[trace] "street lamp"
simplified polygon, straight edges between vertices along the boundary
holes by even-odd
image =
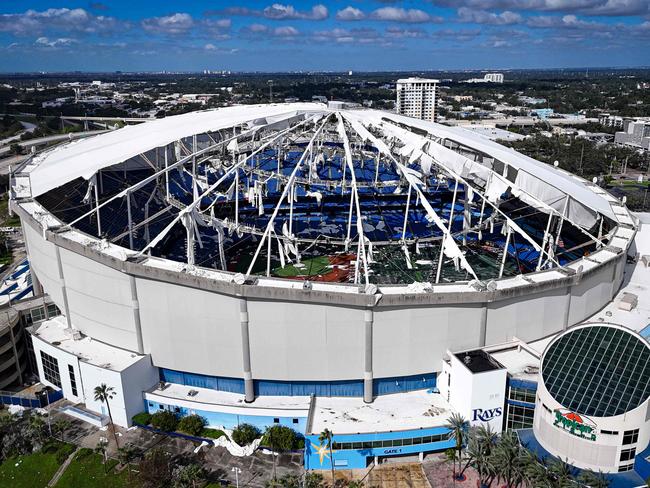
[[[232,466],[231,471],[235,473],[236,481],[236,488],[239,488],[239,484],[238,477],[240,473],[241,475],[242,470],[238,467],[233,467]]]

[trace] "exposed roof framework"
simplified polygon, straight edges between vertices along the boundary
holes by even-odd
[[[243,275],[283,276],[276,271],[291,266],[301,269],[305,255],[318,249],[328,255],[340,254],[351,271],[345,280],[370,286],[380,273],[377,254],[383,248],[400,251],[405,268],[412,269],[427,263],[429,281],[441,282],[444,268],[451,264],[466,279],[482,279],[486,275],[476,271],[476,249],[489,248],[495,253],[494,279],[503,276],[508,257],[518,260],[518,272],[525,272],[519,263],[521,249],[530,254],[528,272],[562,265],[575,250],[599,247],[606,241],[605,214],[586,209],[607,208],[600,202],[574,200],[579,191],[563,193],[564,175],[543,181],[533,174],[529,160],[516,167],[517,153],[507,154],[508,163],[491,156],[502,149],[475,140],[481,149],[472,152],[464,133],[447,134],[447,128],[381,112],[360,110],[331,111],[320,105],[302,104],[298,107],[275,105],[270,118],[258,107],[238,110],[199,133],[193,125],[189,133],[170,129],[168,138],[158,138],[159,146],[146,145],[116,153],[130,156],[115,167],[114,158],[106,159],[110,164],[93,163],[93,175],[85,168],[75,174],[87,179],[82,211],[78,210],[67,224],[128,247],[138,255],[154,254],[184,227],[184,260],[191,266],[206,265],[196,256],[216,247],[214,268],[231,269],[225,246],[251,255],[240,269]],[[563,245],[562,233],[569,227],[581,237],[573,248]],[[118,168],[125,174],[118,188],[107,189],[107,180]],[[126,206],[126,223],[102,225]],[[528,225],[527,217],[545,221],[539,230]],[[428,259],[417,259],[423,247],[433,246]],[[332,275],[330,270],[345,267],[332,261],[322,274]],[[36,170],[32,176],[37,189],[44,187]],[[44,158],[48,173],[57,165]],[[56,161],[66,161],[63,152],[56,153]],[[536,161],[542,175],[549,170]],[[73,158],[82,153],[76,146]]]

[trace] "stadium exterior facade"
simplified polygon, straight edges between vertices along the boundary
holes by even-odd
[[[215,416],[209,422],[232,427],[243,420],[262,426],[280,422],[310,434],[309,403],[286,406],[281,397],[362,397],[367,404],[384,394],[434,388],[447,351],[469,350],[518,338],[528,341],[555,334],[585,320],[611,300],[621,284],[627,252],[637,228],[625,205],[592,183],[533,160],[466,131],[381,112],[361,110],[332,111],[320,104],[279,104],[266,106],[238,107],[184,115],[130,127],[68,145],[32,159],[12,176],[12,208],[21,218],[31,266],[35,276],[63,314],[58,322],[33,330],[34,349],[42,382],[63,389],[65,397],[101,413],[104,407],[92,400],[92,388],[103,381],[119,387],[114,412],[116,424],[130,425],[132,416],[143,409],[169,409]],[[491,280],[392,284],[308,282],[239,274],[171,260],[111,243],[55,216],[39,197],[78,178],[91,181],[99,173],[114,165],[126,173],[137,156],[166,148],[180,140],[229,127],[257,126],[282,128],[314,116],[339,117],[358,131],[369,145],[382,146],[370,133],[374,127],[399,126],[391,136],[412,149],[412,138],[425,138],[432,161],[467,183],[478,168],[492,175],[483,178],[483,195],[504,193],[509,188],[542,212],[590,231],[608,221],[609,231],[598,236],[593,252],[563,265]],[[46,374],[44,362],[51,366],[54,357],[59,375]],[[403,157],[417,161],[416,152],[401,151]],[[204,390],[221,392],[212,400]],[[544,251],[550,220],[539,253]],[[166,390],[159,380],[178,388]],[[197,149],[194,137],[194,155],[207,149]]]

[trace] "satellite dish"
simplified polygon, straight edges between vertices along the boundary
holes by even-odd
[[[303,284],[303,290],[306,291],[311,291],[313,287],[313,285],[310,280],[306,280]]]
[[[365,289],[365,293],[369,295],[373,295],[377,293],[378,289],[378,288],[375,284],[371,283],[370,283],[366,285]]]
[[[244,284],[246,280],[245,276],[241,273],[237,273],[233,278],[233,282],[238,285],[242,285]]]
[[[497,281],[491,280],[487,283],[487,290],[491,292],[492,292],[496,291],[498,286],[496,282]]]
[[[598,179],[595,175],[592,180],[592,181],[595,185],[598,181]]]
[[[579,265],[576,271],[578,275],[581,275],[582,274],[584,270],[584,266],[583,265]]]
[[[639,175],[637,181],[639,182],[637,183],[642,183],[643,181],[643,175]]]
[[[625,194],[622,198],[622,203],[625,204],[626,204],[627,200],[627,196]]]
[[[559,161],[557,160],[555,160],[553,164],[555,168],[556,167],[559,167]]]

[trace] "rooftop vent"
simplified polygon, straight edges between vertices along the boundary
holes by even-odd
[[[190,397],[194,397],[200,393],[196,390],[190,390],[187,395]]]

